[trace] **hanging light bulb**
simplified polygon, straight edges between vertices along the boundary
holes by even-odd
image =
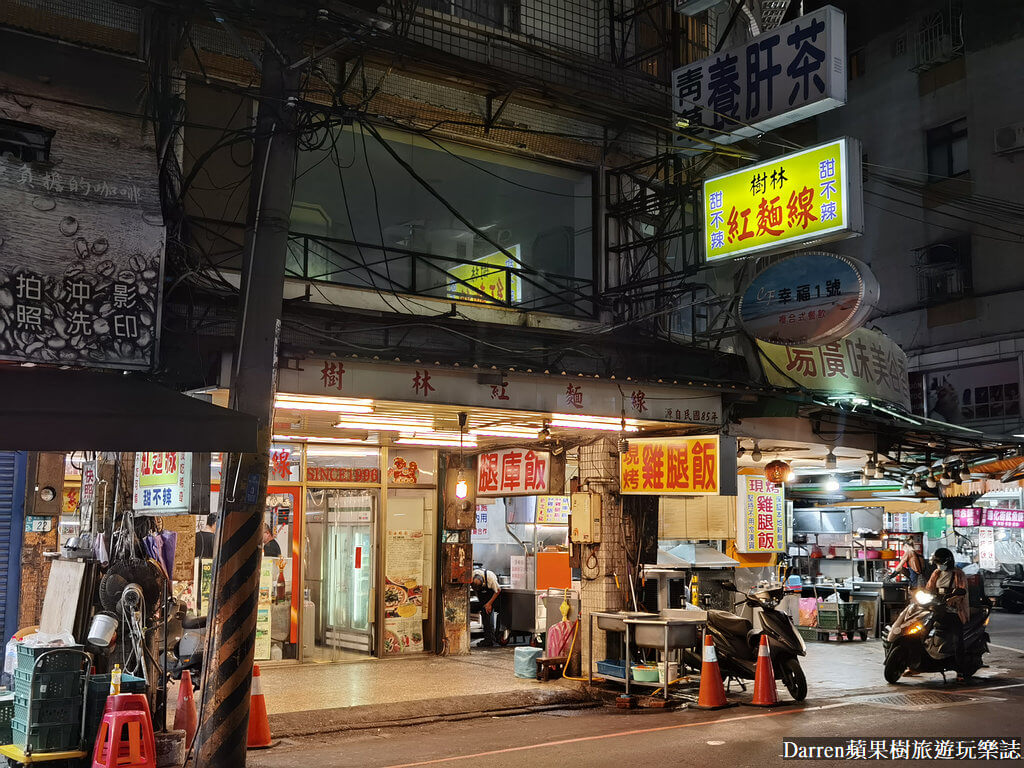
[[[824,485],[825,490],[829,492],[838,492],[841,488],[841,483],[834,475],[830,475],[826,481]]]
[[[790,468],[785,478],[785,483],[790,484],[795,483],[797,479],[797,476],[794,470],[790,466]]]
[[[468,485],[464,477],[463,471],[460,468],[458,475],[455,491],[456,498],[461,500],[467,498],[468,494]]]
[[[751,459],[756,463],[761,461],[762,457],[762,453],[760,449],[757,441],[755,441],[753,450],[751,454]]]
[[[928,489],[933,489],[937,487],[937,483],[933,477],[929,475],[925,479],[924,484]]]
[[[972,478],[968,465],[964,464],[961,469],[959,477],[962,482],[971,482]]]
[[[915,493],[919,493],[923,490],[922,486],[915,476],[911,485],[911,490]]]
[[[742,443],[738,443],[738,446],[736,454],[737,459],[741,459],[745,454],[746,451]]]
[[[864,468],[864,476],[873,475],[876,470],[876,463],[874,459],[874,453],[867,461]]]
[[[837,460],[832,448],[830,448],[825,458],[824,466],[826,470],[835,470],[837,467]]]
[[[879,462],[876,466],[874,473],[875,479],[884,479],[885,475],[883,465]]]

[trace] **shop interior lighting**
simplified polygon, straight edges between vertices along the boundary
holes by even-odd
[[[934,478],[929,475],[925,479],[924,484],[926,488],[932,489],[936,488],[937,484]]]
[[[884,479],[885,475],[882,463],[878,462],[874,471],[874,479]]]
[[[360,457],[375,457],[379,455],[378,449],[372,449],[356,447],[334,446],[327,445],[323,446],[309,445],[306,450],[307,456],[337,456]]]
[[[761,461],[762,457],[762,453],[759,447],[758,443],[755,439],[753,451],[751,453],[751,459],[756,463]]]
[[[369,414],[374,412],[374,400],[362,398],[340,398],[277,394],[274,402],[275,408],[284,409],[335,412],[342,414]]]
[[[278,434],[274,434],[271,439],[275,442],[289,442],[312,443],[337,444],[365,444],[366,436],[361,438],[351,437],[336,438],[328,437],[313,437],[296,435]]]
[[[622,431],[631,432],[638,432],[640,428],[637,422],[631,419],[624,420],[619,418],[594,416],[579,414],[568,414],[554,413],[548,425],[562,428],[583,429],[588,429],[618,432]]]
[[[834,475],[830,475],[824,484],[824,489],[829,492],[838,492],[841,488],[841,483]]]
[[[835,470],[837,467],[837,460],[835,454],[833,453],[833,449],[830,448],[826,456],[824,461],[824,465],[826,470]]]
[[[480,436],[505,437],[513,438],[536,439],[540,434],[540,430],[534,428],[509,426],[511,427],[498,427],[474,428],[469,430],[469,435]]]
[[[395,440],[395,443],[405,445],[414,445],[434,447],[460,447],[460,440],[449,438],[441,438],[426,436],[416,436],[414,437],[400,437]],[[475,440],[464,440],[464,446],[468,448],[476,448],[478,444]]]
[[[959,477],[961,482],[969,482],[972,480],[972,476],[966,464],[961,469]]]
[[[375,431],[390,431],[413,430],[424,432],[434,432],[432,420],[398,417],[385,417],[369,419],[365,417],[347,417],[339,414],[339,419],[333,426],[339,429],[357,429]]]

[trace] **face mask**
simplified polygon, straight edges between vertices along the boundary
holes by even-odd
[[[940,571],[945,572],[949,570],[949,565],[945,563],[940,563],[938,567]]]

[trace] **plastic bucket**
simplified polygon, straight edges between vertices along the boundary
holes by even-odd
[[[95,614],[88,633],[87,640],[90,645],[101,647],[105,647],[109,646],[113,639],[118,627],[118,621],[113,614],[103,612]]]
[[[671,683],[677,681],[679,678],[679,670],[678,663],[671,662],[668,664],[669,682]],[[665,676],[665,670],[666,666],[664,662],[658,662],[658,677],[659,683],[663,685],[666,683]]]

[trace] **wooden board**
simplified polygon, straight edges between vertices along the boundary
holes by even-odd
[[[52,562],[39,627],[41,633],[52,634],[74,633],[74,628],[81,590],[86,568],[82,561],[56,560]]]

